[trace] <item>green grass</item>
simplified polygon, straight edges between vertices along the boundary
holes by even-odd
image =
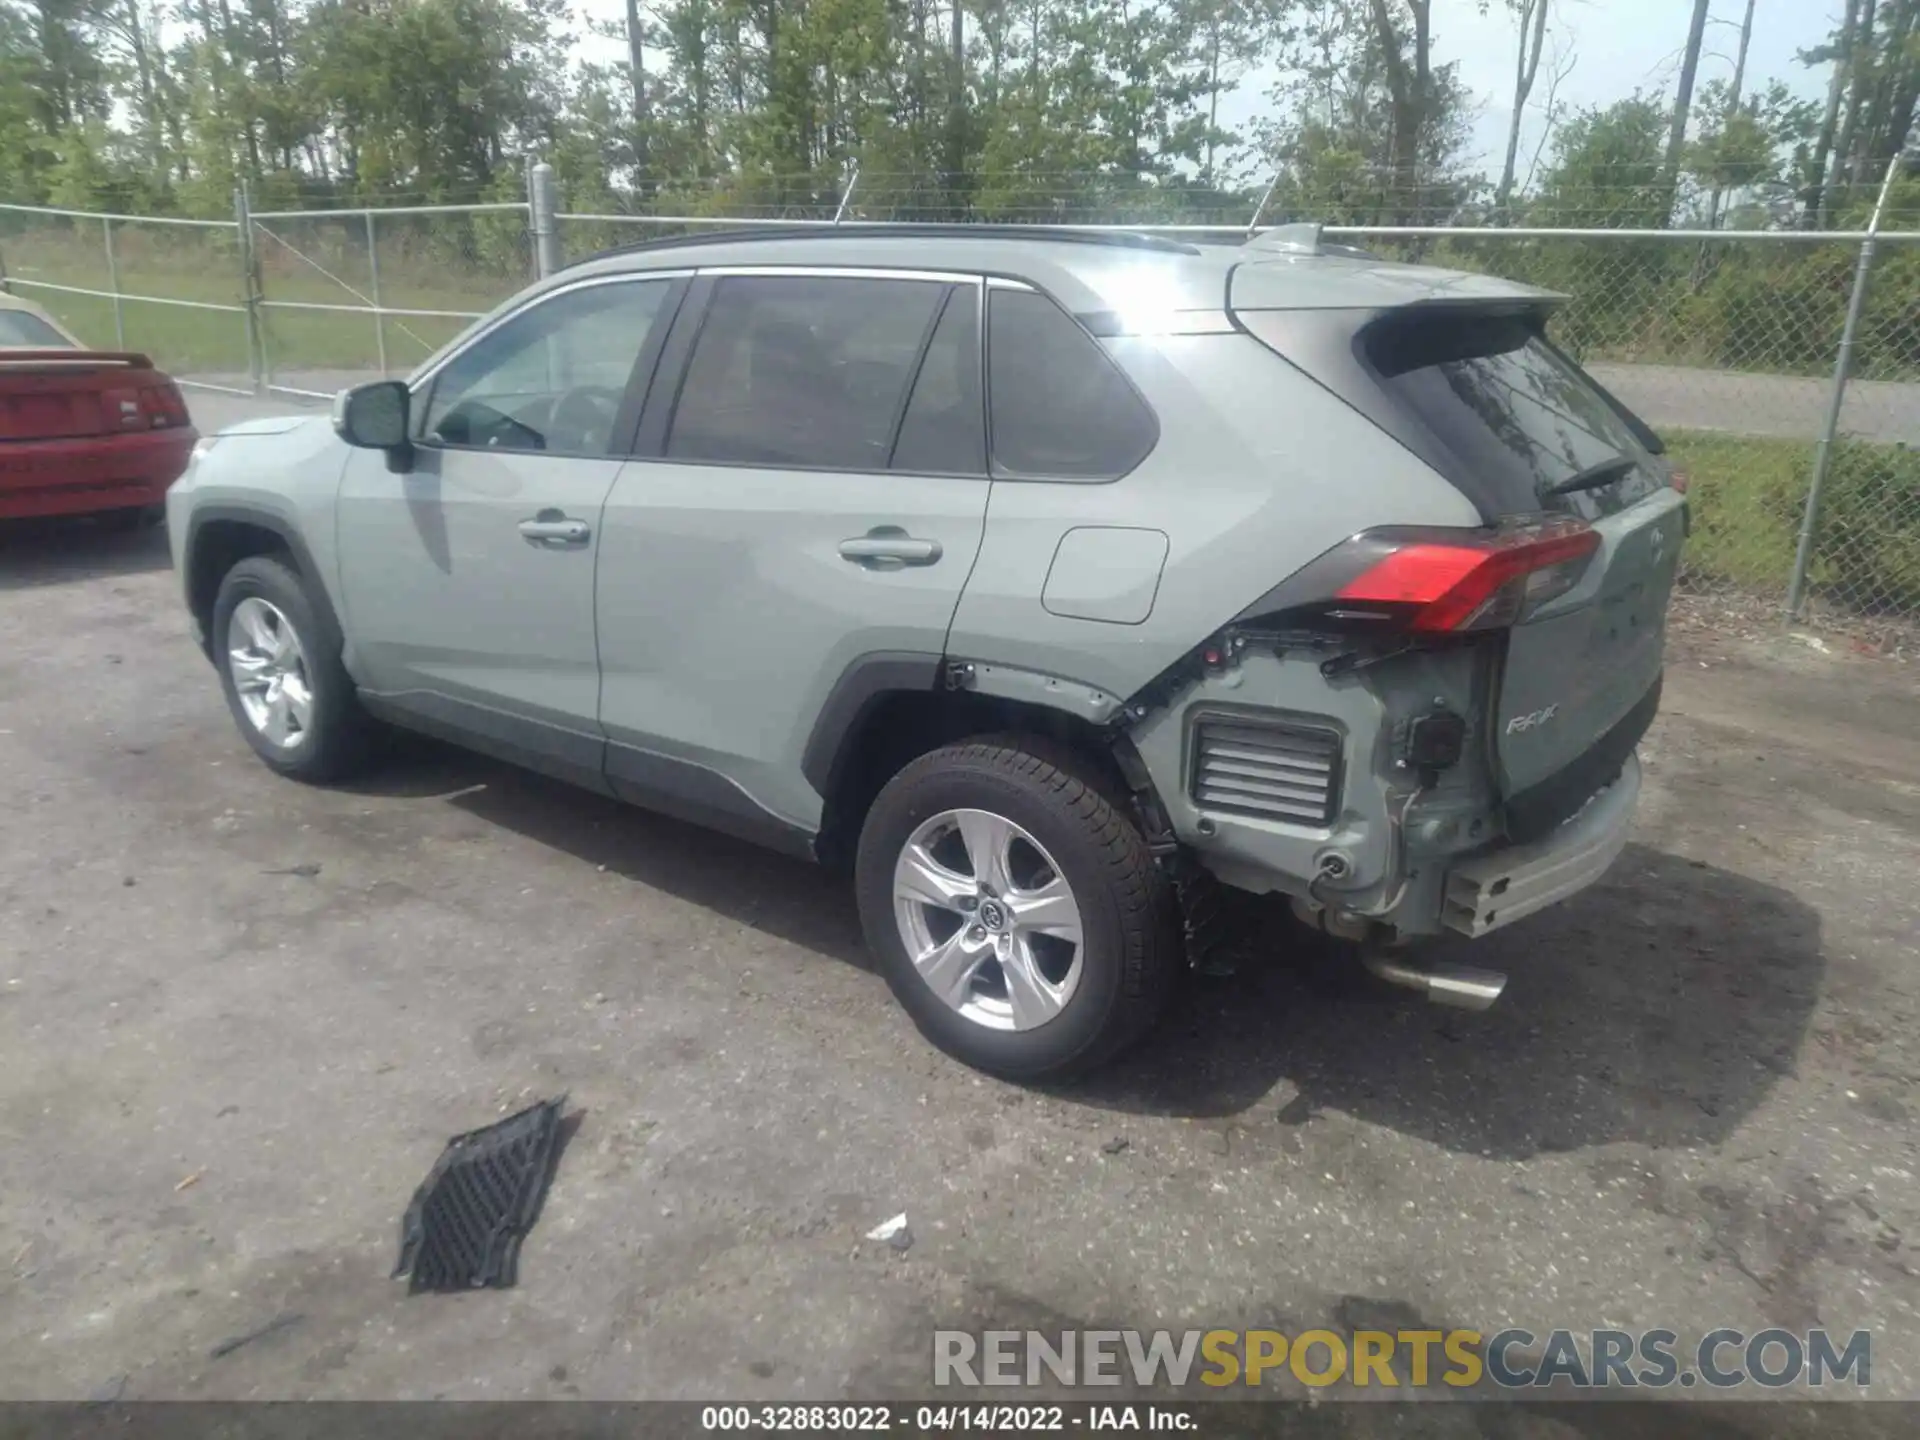
[[[46,289],[35,281],[91,289],[111,289],[98,232],[43,232],[4,240],[5,267],[17,293],[44,306],[91,345],[125,347],[147,352],[169,369],[184,375],[246,375],[248,358],[244,316],[236,311],[209,310],[133,298],[143,296],[238,307],[245,297],[240,262],[229,236],[221,232],[183,232],[149,245],[144,235],[118,241],[119,325],[113,300]],[[378,336],[370,314],[279,309],[270,304],[260,311],[267,353],[276,374],[304,370],[368,370],[374,368],[384,338],[389,370],[403,374],[466,327],[465,318],[385,316]],[[484,314],[528,278],[510,246],[486,264],[470,259],[459,245],[388,246],[383,240],[379,291],[384,307]],[[325,236],[295,236],[295,240],[317,265],[271,240],[261,241],[262,292],[267,300],[362,307],[375,288],[364,250],[320,245]]]
[[[1790,576],[1801,506],[1811,472],[1812,442],[1742,437],[1710,432],[1675,431],[1664,434],[1672,462],[1688,475],[1693,527],[1684,557],[1688,574],[1750,586],[1779,586]]]
[[[1688,474],[1694,528],[1684,557],[1687,576],[1761,590],[1778,590],[1789,580],[1814,459],[1813,442],[1745,437],[1697,431],[1676,431],[1665,434],[1672,461]],[[1843,440],[1836,446],[1822,494],[1820,522],[1810,575],[1813,588],[1849,607],[1872,612],[1920,610],[1920,454],[1905,446]]]

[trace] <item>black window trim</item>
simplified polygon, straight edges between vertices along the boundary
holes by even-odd
[[[989,277],[983,274],[902,266],[801,265],[790,264],[737,264],[702,268],[695,272],[651,381],[664,403],[644,404],[633,444],[625,458],[637,462],[724,469],[976,481],[994,478],[987,472],[763,463],[668,455],[665,449],[699,338],[704,331],[720,280],[737,277],[905,280],[943,285],[947,294],[936,304],[934,320],[924,337],[902,404],[909,404],[934,329],[956,290],[974,289],[979,307],[975,351],[981,374],[983,427],[985,423],[985,293]],[[889,456],[896,444],[905,409],[896,418]]]
[[[935,305],[922,333],[904,385],[894,407],[886,453],[886,473],[894,473],[893,461],[907,414],[911,406],[933,338],[957,292],[955,287],[949,284]]]
[[[1151,458],[1161,442],[1162,428],[1156,410],[1123,366],[1117,362],[1085,319],[1047,290],[1023,278],[1004,275],[989,275],[987,285],[983,287],[980,323],[980,349],[982,360],[982,398],[987,430],[988,473],[992,480],[1026,484],[1039,483],[1083,485],[1113,484],[1130,476]],[[1085,333],[1106,365],[1119,377],[1138,402],[1150,422],[1151,434],[1149,442],[1135,461],[1123,471],[1108,475],[1069,476],[1017,471],[1000,464],[994,455],[992,415],[990,319],[987,293],[995,289],[1032,293],[1051,303],[1066,318]]]
[[[408,380],[410,421],[415,447],[450,454],[478,453],[559,459],[621,460],[628,457],[621,437],[630,436],[638,426],[641,411],[668,334],[681,311],[694,271],[678,270],[632,271],[589,277],[543,291],[490,322]],[[454,444],[427,434],[425,425],[433,391],[444,371],[500,330],[549,303],[582,290],[617,285],[661,282],[668,285],[658,314],[628,376],[605,449],[598,451],[567,451]]]

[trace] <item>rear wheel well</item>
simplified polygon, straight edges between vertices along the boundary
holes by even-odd
[[[1111,738],[1091,722],[1057,709],[965,691],[884,691],[865,707],[841,743],[827,789],[817,849],[822,859],[836,864],[851,861],[868,810],[884,785],[914,759],[943,746],[983,735],[1034,737],[1052,751],[1066,750],[1083,759],[1117,804],[1126,800],[1131,791],[1114,756]]]
[[[212,647],[211,627],[214,603],[223,579],[236,563],[253,556],[272,555],[299,573],[300,567],[285,539],[271,528],[241,520],[217,519],[205,521],[194,533],[186,584],[189,607]]]

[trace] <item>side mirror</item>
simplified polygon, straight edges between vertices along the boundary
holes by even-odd
[[[341,392],[336,398],[332,419],[335,432],[350,446],[387,451],[390,468],[405,469],[411,461],[412,447],[410,440],[410,392],[404,383],[397,381],[381,381],[361,385]]]

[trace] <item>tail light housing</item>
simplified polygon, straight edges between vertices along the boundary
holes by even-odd
[[[1584,522],[1562,516],[1486,530],[1390,527],[1362,532],[1322,555],[1270,593],[1246,616],[1346,630],[1385,630],[1440,635],[1508,628],[1578,585],[1600,543],[1599,534]]]
[[[138,391],[138,402],[142,413],[151,429],[184,427],[190,423],[187,408],[177,385],[172,380],[163,380],[156,384],[141,386]]]

